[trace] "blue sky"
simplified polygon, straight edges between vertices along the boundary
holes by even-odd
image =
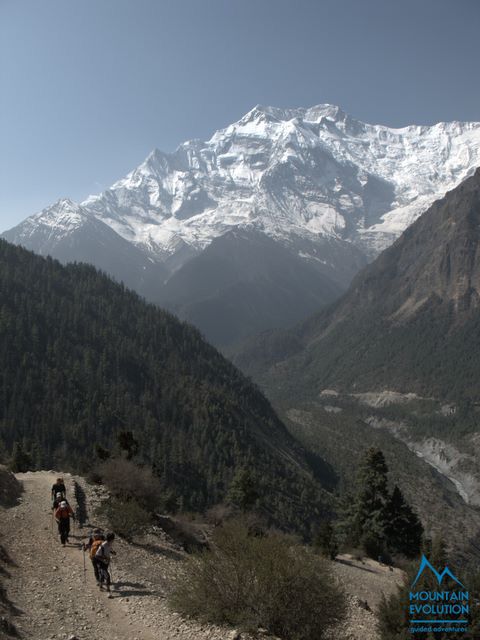
[[[478,81],[480,0],[0,0],[0,230],[4,230],[63,196],[78,200],[105,188],[140,163],[154,146],[169,152],[187,138],[209,138],[214,131],[238,119],[257,103],[283,107],[306,106],[326,102],[337,104],[358,119],[395,126],[451,120],[480,120],[480,85]]]

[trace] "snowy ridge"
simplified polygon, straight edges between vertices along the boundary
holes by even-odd
[[[4,234],[9,240],[13,240],[18,244],[24,245],[28,247],[31,236],[35,235],[37,243],[41,237],[41,245],[37,249],[38,253],[43,253],[42,247],[51,245],[59,242],[87,224],[92,219],[92,215],[89,211],[78,204],[67,198],[62,198],[50,206],[44,209],[40,212],[28,218],[14,229]],[[14,238],[12,238],[12,232],[16,232]]]
[[[235,228],[259,230],[287,245],[295,245],[299,239],[317,242],[326,239],[350,241],[371,257],[387,246],[433,202],[469,176],[480,163],[480,123],[440,123],[433,126],[411,126],[400,129],[362,123],[352,118],[334,105],[318,105],[308,109],[285,109],[257,106],[238,121],[217,132],[207,141],[194,140],[186,142],[170,155],[155,149],[142,164],[103,193],[90,197],[79,206],[63,200],[31,218],[21,233],[28,233],[38,224],[49,225],[60,234],[85,216],[94,216],[156,260],[163,261],[177,254],[186,256],[180,262],[204,249],[216,238]]]

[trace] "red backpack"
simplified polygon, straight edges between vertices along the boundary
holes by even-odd
[[[58,507],[55,513],[55,517],[57,520],[60,519],[65,519],[70,517],[71,513],[71,509],[67,506],[65,507]]]

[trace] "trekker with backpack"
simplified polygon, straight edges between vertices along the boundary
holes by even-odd
[[[101,545],[105,540],[105,536],[101,529],[97,528],[96,527],[90,535],[88,542],[84,546],[84,552],[87,551],[89,552],[89,556],[93,567],[95,578],[98,585],[100,585],[100,577],[98,565],[95,559],[96,553]]]
[[[65,498],[61,492],[58,492],[55,497],[55,499],[51,508],[55,511],[59,506],[62,501],[64,501],[68,504],[69,504],[67,499]]]
[[[51,490],[51,497],[52,501],[56,498],[58,493],[61,493],[63,498],[67,497],[66,496],[66,489],[63,478],[57,478],[56,483],[53,484]]]
[[[95,554],[95,560],[97,564],[100,579],[99,586],[102,591],[105,583],[108,592],[110,592],[111,577],[108,569],[111,560],[111,556],[116,554],[112,547],[115,537],[115,533],[108,533],[105,541],[98,548]]]
[[[71,507],[66,501],[62,501],[54,512],[54,516],[56,521],[58,525],[58,530],[60,537],[63,547],[68,541],[70,530],[70,517],[75,518],[74,512]]]

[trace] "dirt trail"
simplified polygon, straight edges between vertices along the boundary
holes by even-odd
[[[20,633],[20,638],[34,640],[199,640],[238,640],[241,636],[235,630],[186,621],[169,609],[166,598],[169,587],[175,579],[183,552],[157,535],[144,538],[132,546],[121,540],[115,540],[117,555],[113,564],[114,587],[111,600],[96,586],[89,557],[85,556],[85,573],[81,545],[89,529],[72,528],[69,545],[61,547],[50,507],[50,490],[57,473],[42,471],[16,475],[23,484],[24,492],[17,506],[0,510],[0,535],[9,555],[15,564],[8,567],[10,576],[6,582],[8,596],[18,613],[12,620]],[[401,578],[401,571],[391,572],[370,560],[368,566],[345,556],[332,567],[350,595],[347,618],[328,636],[338,640],[377,640],[375,613],[363,607],[365,599],[375,609],[381,592],[391,593]],[[86,499],[86,510],[90,517],[99,501],[95,488],[90,486],[81,478],[76,478]],[[74,485],[72,476],[64,474],[69,501],[76,511],[80,510],[74,499]],[[247,640],[245,633],[240,638]]]
[[[74,526],[71,532],[70,542],[64,549],[60,544],[50,506],[50,489],[56,478],[54,474],[47,472],[37,472],[16,475],[23,484],[24,490],[20,504],[3,513],[2,531],[8,544],[9,553],[16,566],[12,569],[8,587],[9,597],[21,612],[14,622],[23,637],[38,640],[67,638],[117,640],[153,640],[156,636],[152,632],[131,620],[115,599],[109,600],[106,593],[100,592],[94,580],[87,555],[85,573],[83,567],[83,554],[81,548],[82,533]],[[73,484],[66,475],[67,494],[73,506]]]
[[[51,514],[50,490],[59,474],[46,471],[21,473],[16,476],[23,484],[24,491],[18,505],[5,510],[0,510],[0,532],[7,551],[16,566],[9,567],[10,577],[6,584],[8,596],[19,614],[12,619],[22,638],[33,640],[171,640],[230,640],[239,636],[235,631],[185,620],[169,609],[166,598],[169,586],[175,578],[182,552],[154,538],[133,546],[119,539],[114,542],[117,554],[112,565],[113,586],[111,599],[97,588],[88,554],[85,558],[85,573],[81,545],[90,528],[72,527],[70,541],[65,548],[61,546]],[[75,500],[73,478],[68,474],[63,474],[67,488],[67,496],[72,507],[77,513],[83,510],[90,518],[98,501],[94,488],[87,485],[83,478],[76,478],[86,502],[79,507]]]

